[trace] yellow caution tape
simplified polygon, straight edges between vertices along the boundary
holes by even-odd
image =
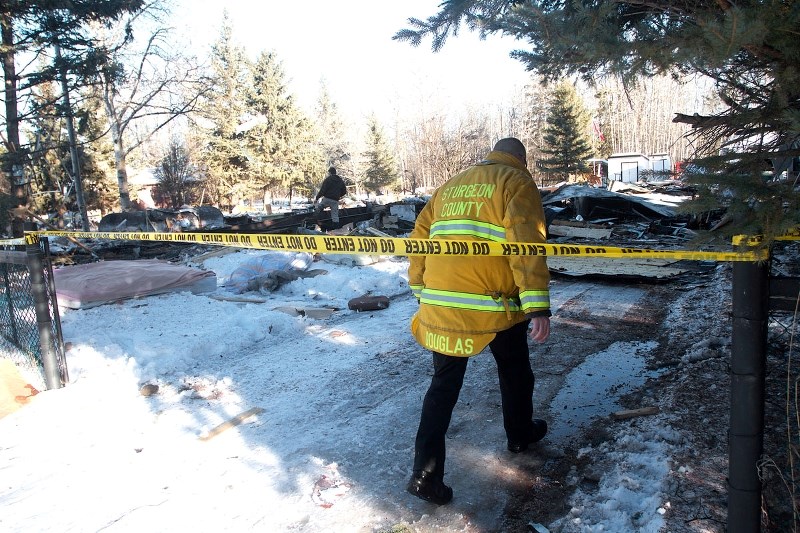
[[[354,236],[213,233],[105,232],[44,231],[26,232],[26,242],[37,243],[39,236],[52,237],[71,237],[81,239],[93,239],[157,241],[205,244],[258,249],[307,252],[312,253],[411,256],[521,256],[598,257],[632,259],[644,258],[707,261],[759,261],[767,258],[766,251],[730,252],[719,252],[646,249],[608,246],[535,243],[503,243],[490,241],[393,238]]]
[[[742,245],[749,246],[757,246],[764,243],[764,236],[762,235],[753,236],[745,235],[737,235],[732,238],[732,242],[734,246],[738,246]],[[788,230],[781,235],[775,237],[775,240],[800,240],[800,228],[793,228],[795,229]]]

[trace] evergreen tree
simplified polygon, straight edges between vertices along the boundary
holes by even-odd
[[[542,84],[540,79],[532,77],[530,82],[525,86],[521,95],[516,97],[518,101],[514,108],[520,111],[521,124],[519,128],[519,137],[527,147],[528,164],[535,179],[544,177],[539,160],[545,158],[541,148],[545,146],[544,137],[545,126],[547,121],[550,98],[552,91]]]
[[[384,134],[375,116],[371,115],[368,120],[367,149],[364,153],[367,163],[364,175],[364,186],[369,190],[377,193],[386,188],[393,188],[397,183],[399,178],[397,170],[397,165]]]
[[[119,189],[117,185],[115,163],[115,148],[108,135],[108,122],[105,113],[99,100],[92,98],[84,98],[76,111],[77,122],[76,131],[81,169],[81,179],[83,184],[84,200],[87,210],[96,210],[103,214],[120,209]],[[63,164],[69,167],[69,158]]]
[[[317,117],[317,124],[319,131],[319,144],[328,166],[340,167],[351,158],[349,147],[345,139],[345,127],[339,114],[337,105],[331,99],[324,81],[320,87],[320,92],[316,107]]]
[[[557,177],[557,181],[564,181],[588,170],[587,160],[591,155],[591,148],[585,134],[588,116],[578,95],[572,84],[566,81],[561,81],[555,88],[552,94],[548,112],[547,122],[544,128],[542,152],[545,156],[539,161],[544,172]]]
[[[44,0],[0,1],[0,26],[2,30],[2,44],[0,48],[5,86],[4,98],[6,127],[4,142],[5,151],[2,163],[3,176],[9,182],[15,205],[23,205],[28,201],[24,168],[28,161],[28,147],[21,144],[20,125],[36,113],[35,109],[20,108],[20,98],[39,84],[61,79],[68,73],[74,86],[84,85],[107,61],[108,51],[96,46],[91,30],[92,24],[108,24],[118,21],[125,15],[139,12],[146,3],[141,0],[89,0],[82,2],[55,2]],[[31,56],[47,56],[55,48],[60,58],[40,68],[17,70],[17,57],[27,53]],[[16,221],[12,230],[13,235],[21,235],[21,221]]]
[[[288,92],[282,65],[274,53],[262,52],[252,67],[252,79],[245,109],[250,121],[243,134],[247,150],[250,188],[263,194],[276,187],[286,189],[304,186],[308,177],[323,173],[323,163],[312,141],[312,125],[294,103],[294,98]]]
[[[231,208],[239,198],[248,197],[250,192],[245,185],[248,175],[248,158],[243,133],[247,126],[246,105],[249,92],[249,65],[242,48],[234,43],[232,27],[226,12],[223,18],[220,36],[212,46],[211,57],[211,90],[206,94],[200,113],[204,119],[202,123],[205,146],[202,156],[206,174],[206,187],[212,202],[224,208]]]
[[[27,143],[31,148],[29,152],[29,170],[31,178],[30,188],[31,194],[28,204],[33,211],[39,213],[51,213],[76,209],[75,205],[67,205],[71,189],[71,179],[65,169],[69,167],[69,148],[62,139],[61,120],[57,115],[54,103],[57,99],[58,89],[53,82],[41,84],[31,91],[40,112],[31,120],[32,126]]]
[[[155,175],[158,179],[157,192],[159,196],[169,199],[171,208],[177,208],[194,201],[195,191],[197,184],[195,180],[198,174],[192,162],[185,144],[178,137],[173,137],[165,151],[161,160],[155,170]]]
[[[71,169],[71,156],[69,142],[63,129],[63,123],[55,104],[59,90],[56,82],[40,83],[32,92],[38,112],[31,122],[34,129],[30,132],[28,144],[32,147],[29,153],[30,185],[32,194],[28,204],[34,212],[63,214],[68,211],[77,213],[79,208],[75,196],[74,180],[67,169]],[[76,133],[78,144],[77,150],[81,163],[81,179],[84,186],[84,199],[87,209],[99,210],[102,214],[118,207],[118,198],[114,188],[113,147],[104,136],[106,129],[106,121],[97,99],[83,98],[75,112],[77,119]]]
[[[698,166],[713,170],[699,181],[701,199],[726,207],[735,218],[727,227],[729,232],[764,233],[766,244],[779,232],[800,223],[800,194],[793,185],[794,177],[780,179],[781,163],[800,156],[800,71],[797,67],[800,43],[796,36],[800,21],[800,3],[787,1],[687,2],[670,1],[636,2],[569,2],[501,0],[472,0],[441,3],[439,12],[425,20],[409,18],[410,28],[397,32],[394,38],[418,45],[424,37],[431,36],[433,50],[441,49],[449,35],[457,33],[462,23],[484,35],[502,33],[530,46],[515,51],[511,55],[549,82],[577,73],[588,82],[606,76],[619,76],[628,84],[660,73],[677,77],[688,74],[704,75],[714,81],[723,109],[707,116],[676,114],[674,121],[692,125],[697,148]],[[769,177],[762,176],[764,159],[772,160],[777,172]],[[721,156],[714,151],[719,145],[724,149]]]

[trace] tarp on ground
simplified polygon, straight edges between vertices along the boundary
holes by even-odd
[[[156,259],[148,260],[128,260],[106,261],[80,265],[67,266],[54,270],[54,277],[58,306],[75,309],[91,307],[124,299],[141,297],[173,291],[190,290],[195,293],[216,291],[217,285],[216,274],[212,271],[179,265]]]
[[[282,278],[285,281],[291,278],[272,275],[278,273],[299,273],[307,270],[313,262],[313,255],[306,252],[270,252],[263,255],[250,258],[232,272],[225,284],[226,288],[237,294],[264,289],[276,288]]]

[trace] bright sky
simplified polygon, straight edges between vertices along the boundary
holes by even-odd
[[[438,11],[439,0],[409,0],[402,2],[376,2],[372,0],[350,0],[343,2],[316,0],[303,2],[235,0],[178,0],[181,6],[175,9],[174,24],[180,32],[186,34],[198,56],[204,57],[220,33],[223,10],[227,10],[237,43],[245,48],[252,58],[262,51],[274,51],[282,62],[292,91],[302,106],[311,112],[319,95],[320,81],[324,79],[331,97],[344,115],[358,121],[375,111],[381,120],[392,120],[395,114],[419,111],[421,107],[446,102],[454,111],[475,105],[509,104],[512,94],[524,85],[529,76],[521,63],[508,57],[509,52],[518,47],[513,40],[496,37],[483,41],[464,28],[459,36],[448,41],[443,50],[435,54],[431,51],[429,39],[416,48],[407,43],[394,41],[392,37],[398,30],[408,27],[406,20],[411,17],[425,19]]]

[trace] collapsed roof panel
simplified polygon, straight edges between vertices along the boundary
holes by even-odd
[[[565,185],[542,199],[543,206],[548,206],[571,200],[575,205],[579,215],[588,218],[594,215],[605,216],[609,213],[632,216],[638,215],[649,220],[664,217],[673,217],[677,214],[673,207],[628,194],[622,194],[604,189],[580,185]]]
[[[552,273],[576,277],[588,276],[612,278],[618,280],[634,280],[663,281],[671,279],[693,270],[687,263],[668,259],[641,258],[637,259],[617,259],[601,257],[581,258],[557,257],[547,257],[548,267]]]

